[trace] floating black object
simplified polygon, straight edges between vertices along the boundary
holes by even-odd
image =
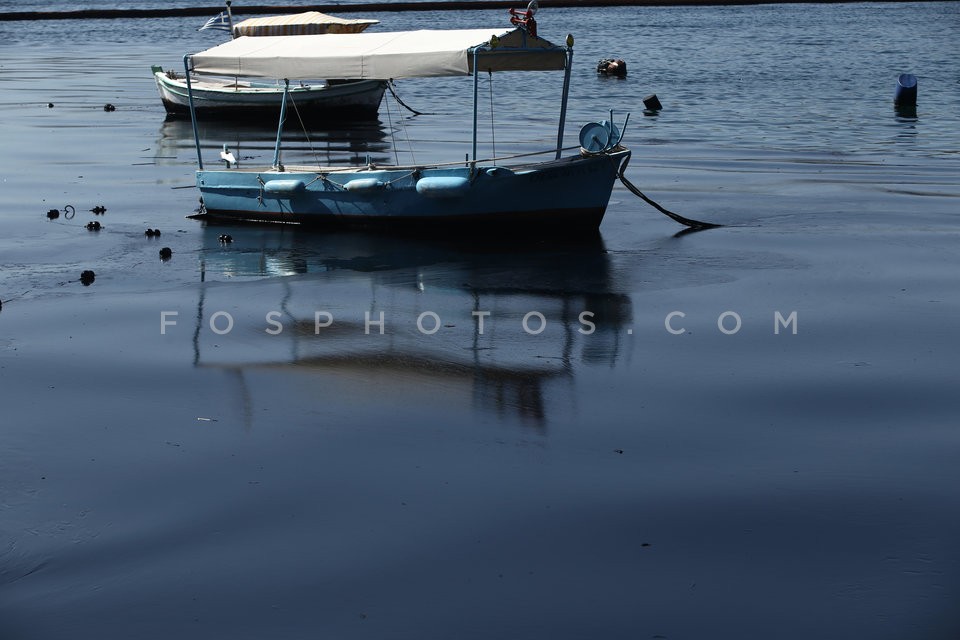
[[[116,107],[112,104],[108,103],[103,106],[104,111],[108,112],[112,112],[116,110]]]
[[[224,244],[231,243],[232,243],[233,239],[231,235],[224,234],[219,236],[219,242]]]
[[[657,94],[651,94],[643,98],[643,102],[646,109],[650,111],[658,111],[663,108],[661,103],[656,95]]]
[[[148,228],[145,233],[145,236],[150,237],[157,237],[161,235],[160,229],[156,229]]]
[[[902,107],[915,107],[917,102],[917,78],[911,74],[902,74],[898,77],[894,101],[895,106]]]
[[[625,77],[627,74],[627,66],[625,61],[621,59],[603,59],[599,61],[597,68],[597,72],[602,75],[607,75],[619,77]]]
[[[98,205],[93,208],[90,211],[96,215],[100,215],[105,213],[107,209],[102,205]]]
[[[46,215],[49,219],[56,219],[60,217],[60,211],[57,209],[49,209]]]
[[[95,278],[95,273],[91,270],[86,270],[81,273],[80,281],[84,286],[88,286],[94,282]]]
[[[86,229],[90,231],[100,231],[102,228],[101,222],[96,221],[87,222]]]
[[[162,260],[167,260],[171,258],[172,254],[172,250],[168,247],[164,247],[159,251],[159,255]]]

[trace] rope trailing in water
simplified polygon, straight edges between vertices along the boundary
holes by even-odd
[[[629,156],[620,167],[618,174],[619,179],[627,189],[662,213],[679,223],[688,227],[693,230],[701,230],[722,227],[723,225],[713,223],[703,222],[687,218],[676,213],[668,210],[651,199],[644,194],[626,178],[625,172],[630,159]]]
[[[402,100],[398,95],[395,90],[394,85],[392,80],[388,80],[387,85],[390,92],[399,104],[408,110],[415,115],[436,115],[431,113],[417,111],[406,104]]]

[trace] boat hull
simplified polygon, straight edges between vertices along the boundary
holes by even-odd
[[[301,115],[311,115],[349,119],[375,118],[388,83],[380,80],[360,80],[335,83],[303,84],[291,85],[288,98]],[[238,83],[228,81],[214,82],[205,80],[192,83],[195,109],[199,115],[216,115],[220,117],[240,118],[267,115],[275,117],[279,114],[284,92],[283,85]],[[189,117],[190,104],[186,81],[179,77],[171,78],[164,71],[155,71],[154,76],[161,100],[168,114]]]
[[[198,170],[197,184],[204,202],[204,215],[217,219],[290,223],[334,227],[404,229],[436,231],[464,228],[489,231],[526,229],[562,233],[597,229],[602,221],[620,165],[631,154],[628,150],[584,156],[518,167],[478,166],[472,178],[470,168],[464,166],[414,169],[402,168],[321,172],[311,171]]]

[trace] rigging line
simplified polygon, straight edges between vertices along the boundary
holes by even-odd
[[[409,106],[401,100],[394,88],[393,80],[391,79],[387,81],[387,86],[390,92],[401,106],[405,108],[415,115],[435,115],[434,113],[422,112],[416,110]]]
[[[490,103],[491,122],[492,152],[495,159],[496,156],[495,126],[494,119],[494,106],[492,80],[492,70],[488,70],[488,80]]]
[[[394,134],[394,130],[392,124],[392,119],[389,100],[385,100],[384,103],[387,114],[388,120],[388,127],[390,131],[390,135],[392,140],[392,145],[394,153],[396,165],[399,165],[399,157],[398,153],[396,136]]]
[[[405,118],[403,118],[398,107],[398,114],[400,126],[403,132],[404,138],[407,144],[408,151],[411,157],[412,163],[416,164],[416,159],[409,133],[406,127],[406,123]],[[393,94],[396,99],[400,102],[398,98]],[[399,159],[397,163],[399,166]]]
[[[291,93],[287,95],[293,105],[296,116],[307,141],[309,149],[314,158],[315,162],[319,165],[319,157],[313,146],[307,129]]]
[[[645,195],[634,185],[626,178],[625,173],[630,157],[628,156],[620,167],[618,174],[619,179],[627,189],[655,208],[662,213],[679,223],[688,227],[692,230],[702,230],[721,227],[724,225],[699,221],[690,219],[670,211],[660,205]]]

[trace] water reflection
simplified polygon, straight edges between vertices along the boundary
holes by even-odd
[[[894,108],[897,121],[916,122],[918,118],[917,113],[917,106],[914,104],[895,104]]]
[[[194,344],[196,365],[222,368],[242,382],[247,371],[280,369],[300,374],[323,373],[375,383],[386,395],[414,387],[462,399],[466,407],[518,419],[522,423],[544,429],[558,402],[575,403],[575,376],[582,366],[613,367],[624,349],[633,315],[628,283],[619,282],[599,235],[574,244],[521,245],[507,241],[464,242],[434,241],[346,233],[323,234],[297,229],[206,225],[201,264],[202,289],[197,312]],[[229,337],[215,333],[227,326],[226,310],[234,324]]]
[[[379,120],[371,121],[342,123],[326,128],[314,126],[304,129],[299,123],[288,121],[284,129],[282,148],[284,162],[292,164],[320,164],[329,166],[363,164],[369,154],[371,161],[385,163],[392,157],[387,154],[391,148],[388,131]],[[277,132],[275,121],[258,122],[202,121],[197,126],[205,158],[209,162],[216,158],[223,145],[228,145],[241,164],[268,165],[272,163]],[[161,125],[157,137],[157,163],[195,162],[196,154],[192,123],[188,120],[166,118]]]

